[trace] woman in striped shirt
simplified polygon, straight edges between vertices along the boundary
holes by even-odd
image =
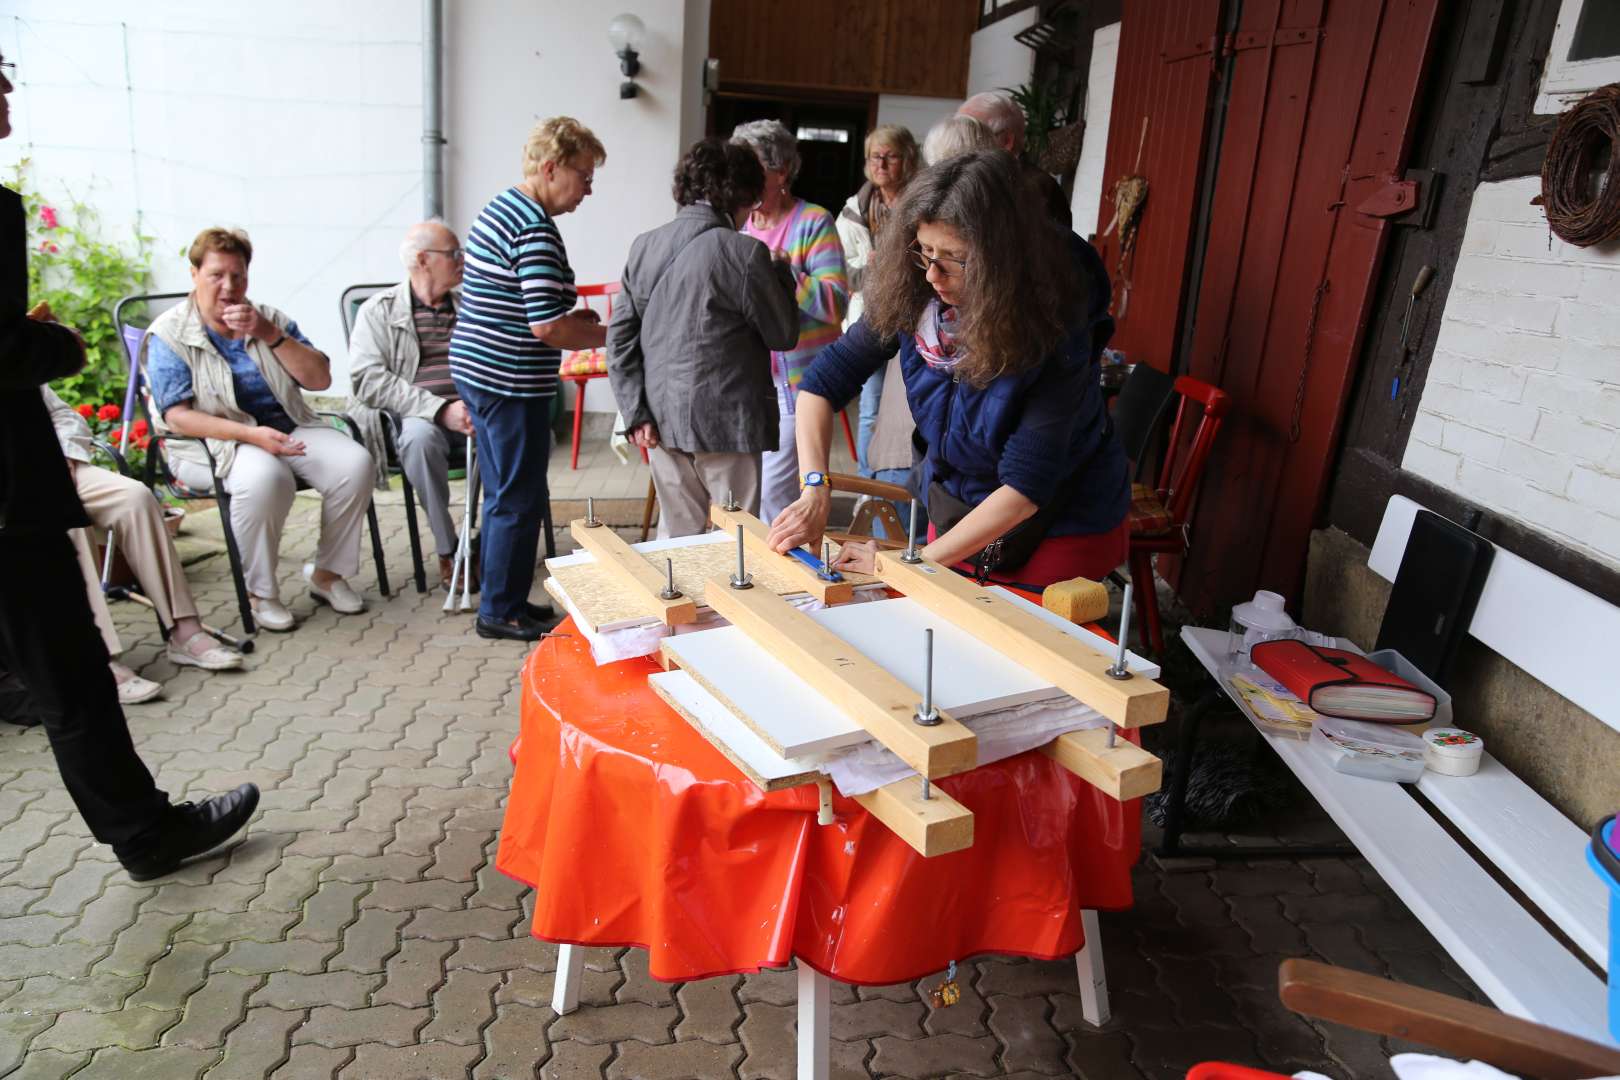
[[[471,413],[484,498],[484,522],[481,535],[482,591],[476,630],[481,637],[536,641],[555,619],[550,606],[530,604],[540,529],[549,492],[546,477],[550,445],[550,405],[557,388],[560,351],[602,348],[606,333],[594,311],[573,310],[577,299],[574,276],[554,218],[575,209],[591,191],[595,169],[605,161],[605,150],[595,135],[570,117],[554,117],[535,126],[524,149],[522,182],[498,194],[482,211],[466,239],[462,306],[450,344],[450,372],[456,389]]]
[[[767,177],[764,192],[743,230],[766,244],[775,258],[788,264],[795,284],[800,323],[798,342],[791,350],[772,353],[772,372],[777,392],[780,420],[779,450],[762,454],[761,517],[768,522],[799,496],[800,482],[794,423],[797,386],[819,350],[838,339],[849,296],[843,253],[832,215],[825,209],[793,195],[789,190],[801,164],[794,135],[778,120],[760,120],[737,126],[731,140],[749,147],[759,159]]]

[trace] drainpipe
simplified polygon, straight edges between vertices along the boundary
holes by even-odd
[[[421,138],[423,146],[423,204],[425,217],[444,217],[444,186],[442,116],[443,65],[442,0],[423,0],[423,132]]]

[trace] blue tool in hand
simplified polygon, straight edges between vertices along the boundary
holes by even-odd
[[[839,582],[843,580],[842,575],[830,568],[830,559],[826,558],[820,559],[804,549],[795,547],[789,550],[788,554],[812,569],[820,579],[830,582]]]

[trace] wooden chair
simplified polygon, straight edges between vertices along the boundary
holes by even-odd
[[[899,485],[855,475],[833,473],[828,476],[829,490],[836,492],[847,492],[871,496],[856,512],[848,530],[842,531],[827,530],[826,539],[842,544],[854,540],[874,539],[881,550],[898,550],[906,547],[904,538],[908,528],[890,503],[896,502],[905,503],[913,498],[909,490]],[[875,538],[871,531],[874,521],[884,525],[884,538]],[[921,533],[918,540],[926,540],[926,533]],[[919,528],[924,530],[927,525],[920,523]]]
[[[1571,1080],[1620,1074],[1620,1050],[1441,993],[1314,961],[1295,958],[1283,961],[1279,970],[1279,998],[1294,1012],[1368,1032],[1415,1042],[1451,1058],[1481,1061],[1518,1077],[1542,1080]],[[1219,1062],[1206,1062],[1188,1071],[1187,1080],[1287,1080],[1280,1074]]]
[[[572,433],[571,470],[577,470],[586,388],[591,380],[605,378],[607,374],[607,353],[605,347],[598,349],[574,351],[564,354],[559,371],[559,378],[575,385],[576,393]],[[591,298],[602,298],[603,310],[599,311],[604,326],[612,320],[613,297],[622,290],[619,281],[599,284],[586,284],[577,286],[577,293],[584,308],[592,310]]]
[[[1193,502],[1204,469],[1231,400],[1224,391],[1187,375],[1176,378],[1173,392],[1180,397],[1155,488],[1133,483],[1129,525],[1129,562],[1137,603],[1137,622],[1141,630],[1143,647],[1156,655],[1163,653],[1163,637],[1154,579],[1153,556],[1160,553],[1185,555],[1190,548],[1190,521]],[[1197,402],[1202,412],[1195,420],[1188,403]]]

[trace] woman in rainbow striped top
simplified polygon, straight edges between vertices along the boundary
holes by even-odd
[[[798,498],[800,486],[794,422],[797,385],[819,351],[839,338],[849,295],[842,248],[831,213],[792,194],[790,188],[801,164],[794,135],[778,120],[760,120],[737,126],[731,140],[751,149],[759,159],[766,176],[765,190],[742,231],[764,242],[774,257],[788,265],[795,283],[800,325],[798,343],[790,350],[772,353],[772,373],[776,388],[780,427],[779,449],[762,454],[761,515],[766,522]]]

